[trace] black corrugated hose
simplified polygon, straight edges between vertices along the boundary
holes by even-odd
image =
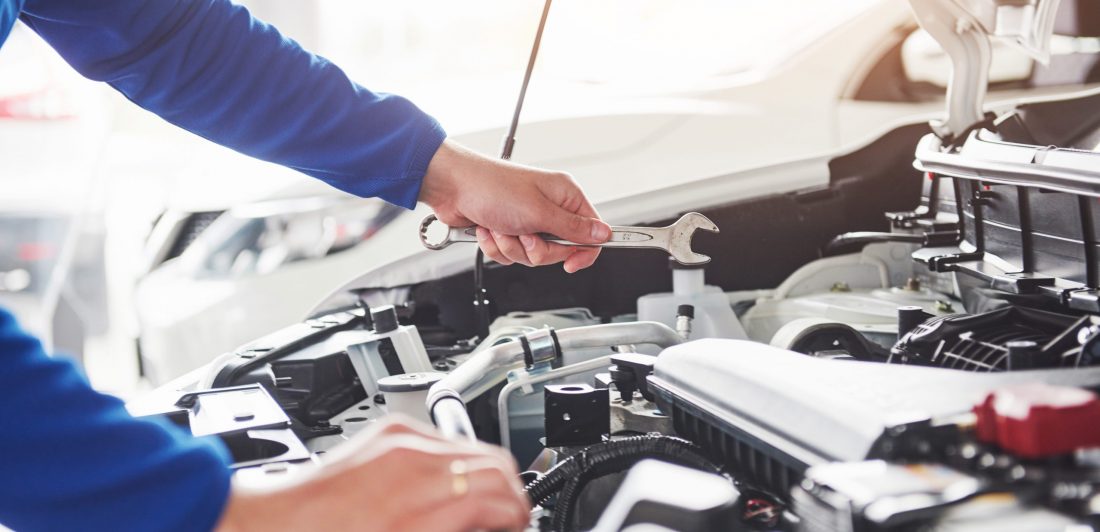
[[[544,505],[557,493],[558,497],[554,510],[553,531],[563,531],[573,528],[573,514],[583,488],[591,481],[604,476],[625,471],[640,460],[651,458],[714,473],[720,473],[721,468],[708,459],[697,445],[681,438],[658,434],[652,434],[610,441],[590,446],[563,461],[539,478],[529,483],[524,489],[533,504]]]

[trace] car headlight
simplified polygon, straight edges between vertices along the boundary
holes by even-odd
[[[231,209],[214,221],[180,257],[181,266],[199,276],[225,277],[268,274],[289,263],[322,258],[351,248],[368,239],[400,213],[401,209],[381,201],[332,197],[311,197],[255,203]]]

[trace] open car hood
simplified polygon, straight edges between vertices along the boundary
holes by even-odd
[[[932,124],[938,136],[945,139],[964,134],[985,118],[985,99],[992,38],[1021,49],[1043,63],[1049,59],[1051,37],[1060,0],[909,0],[920,23],[940,44],[951,57],[954,72],[948,91],[948,112],[945,119]],[[680,175],[675,180],[643,179],[630,187],[622,187],[620,178],[594,182],[589,188],[593,202],[604,217],[613,223],[650,223],[674,217],[683,212],[764,194],[773,194],[828,185],[828,161],[844,149],[817,156],[808,155],[781,163],[756,161],[725,172],[710,170],[709,177]],[[418,229],[419,221],[430,212],[424,207],[397,219],[375,238],[379,247],[388,251],[375,256],[373,263],[364,265],[364,273],[329,296],[317,306],[318,310],[349,302],[355,292],[376,291],[382,295],[379,304],[401,294],[383,292],[458,273],[471,267],[473,247],[455,246],[439,252],[426,252],[412,236]],[[717,117],[728,120],[731,115],[752,115],[744,110],[703,111],[694,108],[689,115]],[[647,118],[657,120],[666,115],[658,114]],[[619,119],[638,119],[628,114]]]
[[[945,119],[931,122],[941,140],[964,134],[984,119],[986,91],[991,50],[990,39],[1001,39],[1045,62],[1049,59],[1049,45],[1059,0],[909,0],[921,24],[951,56],[954,72],[948,91],[948,112]],[[648,182],[627,190],[618,179],[607,180],[590,189],[592,201],[604,218],[615,224],[643,224],[669,219],[689,210],[696,210],[751,197],[823,186],[829,183],[829,161],[843,150],[771,164],[743,165],[733,172],[715,172],[712,176],[657,184]],[[423,207],[397,219],[375,238],[379,247],[388,253],[376,255],[374,264],[364,265],[365,272],[321,301],[314,312],[352,303],[359,293],[372,292],[379,297],[370,304],[384,304],[403,299],[402,288],[424,281],[449,276],[471,268],[472,247],[455,246],[438,252],[427,252],[411,237],[418,229],[419,221],[431,211]]]

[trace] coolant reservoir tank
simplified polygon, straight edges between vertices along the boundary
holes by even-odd
[[[698,267],[686,267],[673,263],[672,269],[673,285],[673,292],[649,294],[639,298],[637,303],[638,319],[642,321],[657,321],[676,328],[677,308],[681,305],[690,305],[694,307],[694,317],[690,339],[711,338],[745,339],[747,335],[731,306],[728,297],[720,287],[705,285],[705,269]]]

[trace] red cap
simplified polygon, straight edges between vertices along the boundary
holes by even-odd
[[[1069,453],[1082,448],[1100,447],[1100,400],[1095,393],[1080,388],[1053,386],[1040,383],[1030,383],[1004,388],[990,393],[984,401],[973,409],[977,416],[977,436],[980,441],[996,445],[1009,452],[1025,458],[1041,458]]]

